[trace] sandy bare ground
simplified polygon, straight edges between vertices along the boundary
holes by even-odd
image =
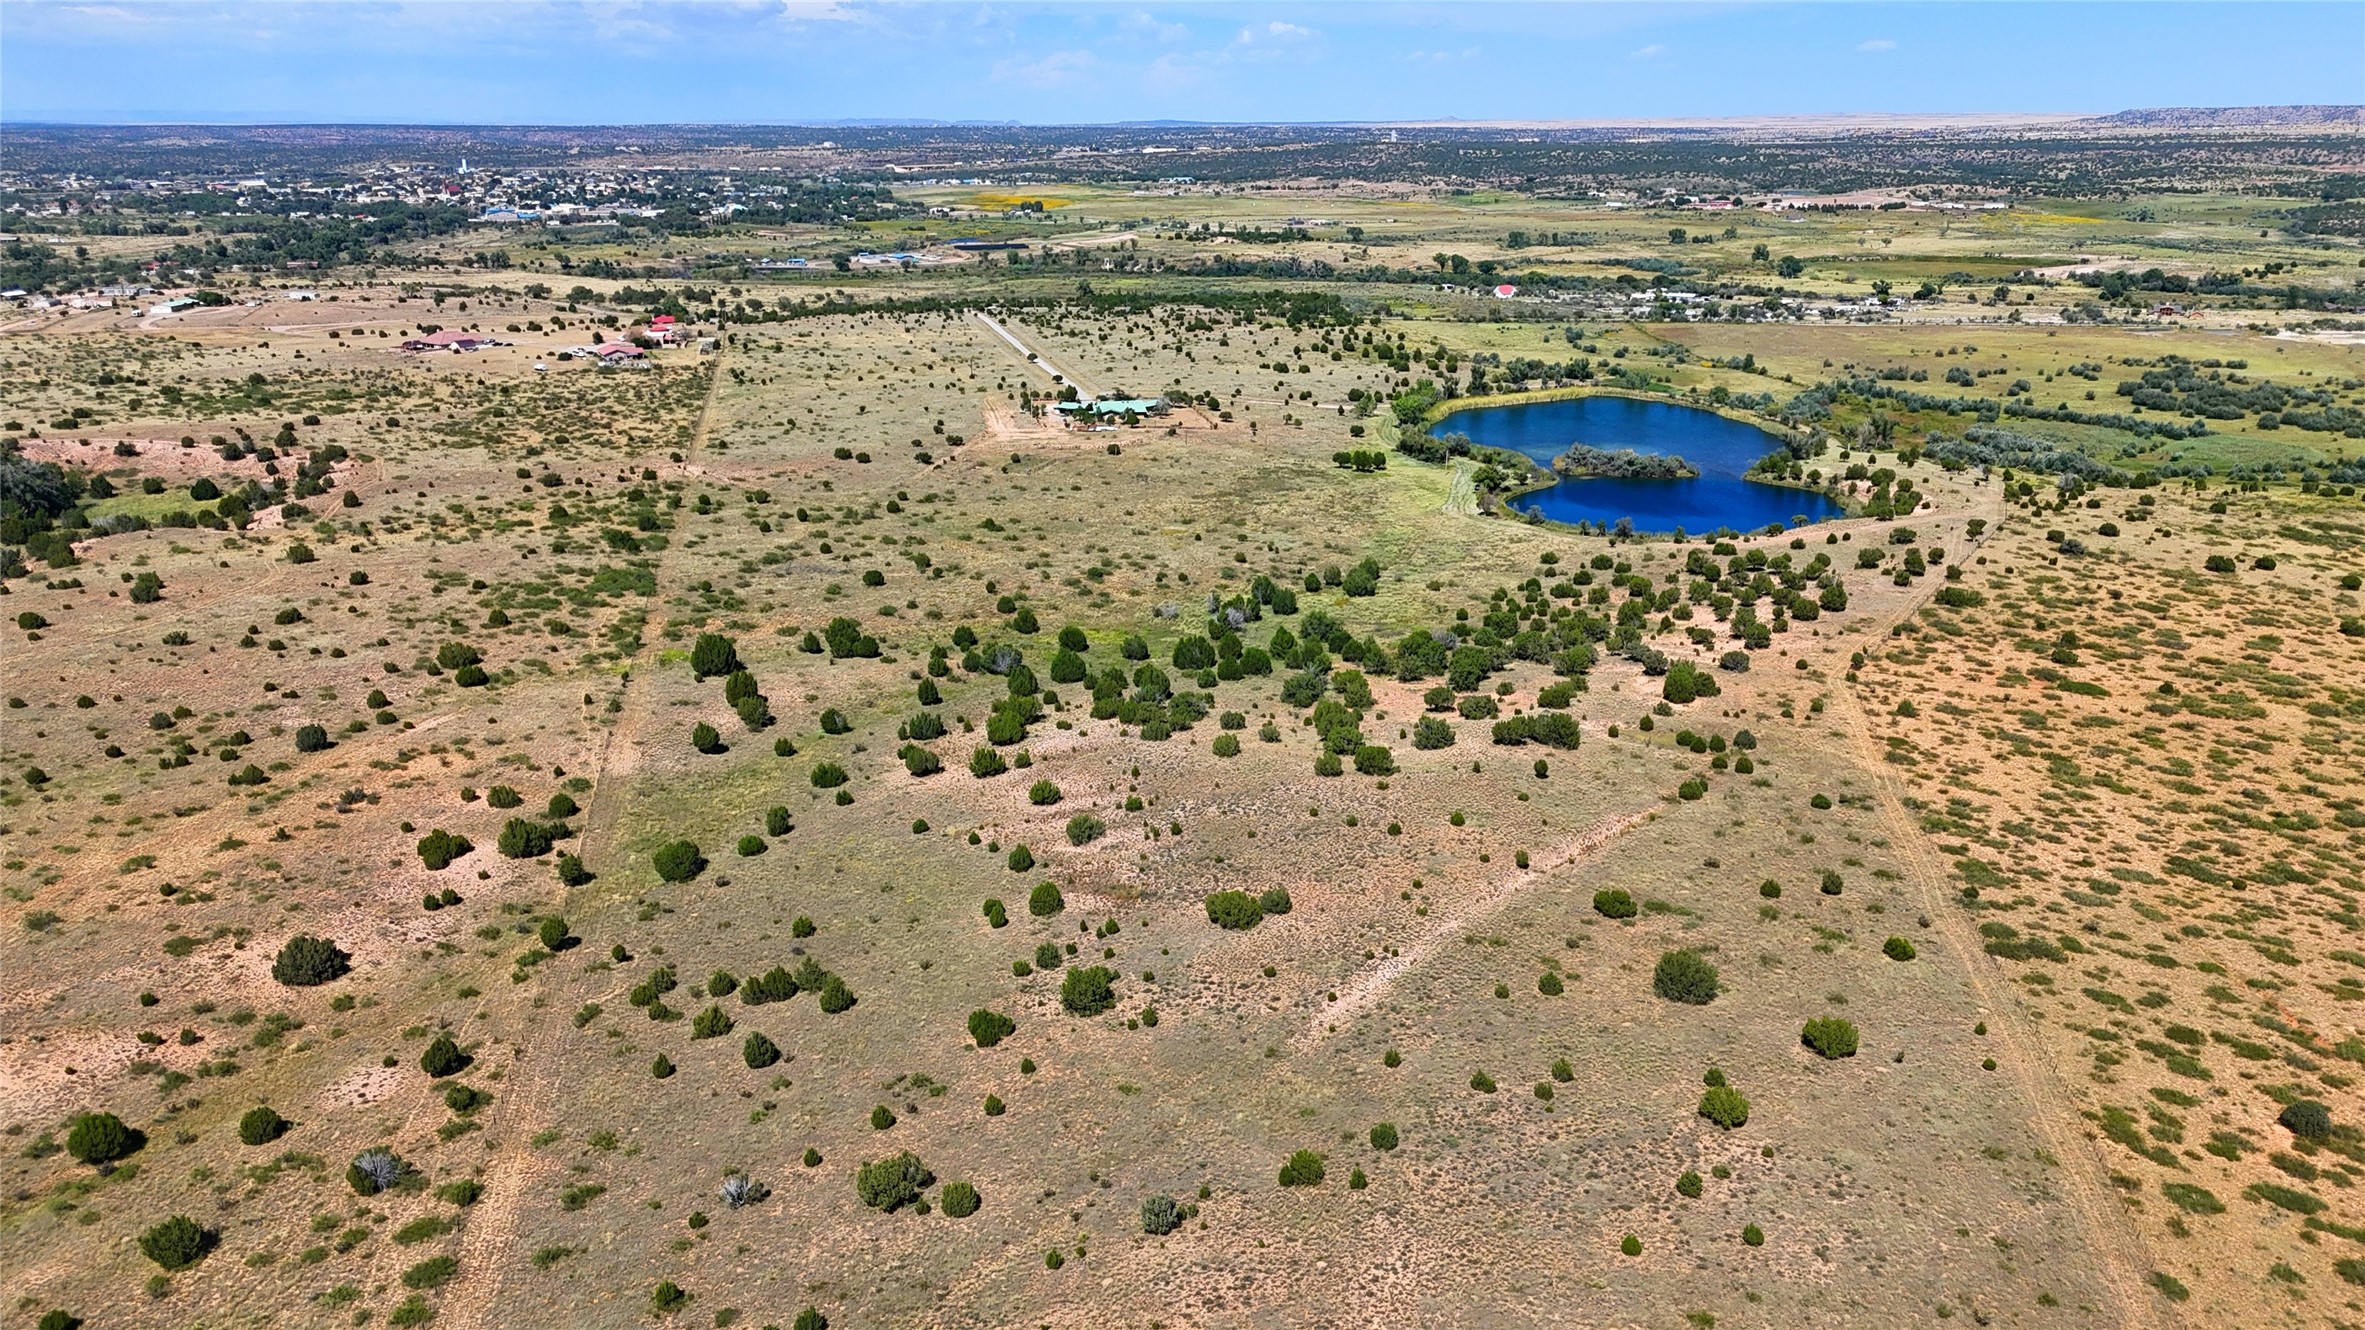
[[[2148,261],[2132,257],[2108,257],[2082,255],[2072,263],[2040,267],[2030,270],[2039,277],[2060,280],[2081,274],[2111,271],[2140,270],[2145,267],[2159,266]]]
[[[1434,956],[1437,951],[1547,875],[1569,867],[1610,845],[1624,834],[1650,821],[1659,810],[1655,805],[1599,823],[1531,861],[1531,867],[1503,875],[1491,886],[1461,898],[1451,908],[1429,915],[1429,931],[1421,940],[1373,963],[1370,968],[1340,988],[1337,1001],[1324,1005],[1294,1043],[1300,1049],[1315,1045],[1384,998],[1399,979]]]
[[[1139,238],[1137,232],[1129,231],[1052,242],[1045,245],[1046,251],[1075,250],[1102,247],[1125,243]]]
[[[983,432],[985,439],[997,443],[1055,443],[1061,441],[1069,432],[1051,421],[1022,412],[1006,400],[988,395],[981,404],[985,427]],[[948,455],[942,462],[957,460],[954,456]]]
[[[226,462],[213,448],[201,446],[184,448],[176,438],[106,436],[108,437],[43,437],[23,439],[20,449],[29,460],[54,462],[69,468],[100,472],[133,468],[144,474],[187,476],[233,476],[267,482],[263,461],[249,456]],[[128,442],[139,451],[136,457],[118,457],[113,450],[118,442]]]
[[[1198,407],[1174,406],[1165,414],[1135,427],[1077,428],[1046,418],[1033,418],[1005,401],[988,396],[981,404],[985,427],[980,440],[994,443],[1097,452],[1112,443],[1122,444],[1164,435],[1169,428],[1181,434],[1208,433],[1224,427]],[[958,454],[946,454],[934,464],[941,468],[961,460]]]
[[[384,1101],[400,1091],[406,1080],[407,1074],[404,1068],[364,1064],[322,1089],[316,1101],[326,1110],[367,1106]]]

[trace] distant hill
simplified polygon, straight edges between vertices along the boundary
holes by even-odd
[[[2365,126],[2365,106],[2345,105],[2290,105],[2272,106],[2202,108],[2188,107],[2136,109],[2096,118],[2094,123],[2128,127],[2169,129],[2330,126]]]

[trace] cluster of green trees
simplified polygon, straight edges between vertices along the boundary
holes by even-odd
[[[512,818],[505,823],[497,841],[497,849],[503,857],[514,859],[540,858],[550,853],[559,840],[573,836],[572,829],[564,823],[550,822],[527,818]]]
[[[431,831],[417,843],[417,851],[425,867],[431,871],[439,871],[475,848],[467,838],[438,828]]]
[[[350,956],[330,940],[306,934],[296,934],[285,943],[275,958],[272,973],[275,980],[289,987],[305,987],[322,985],[341,977],[350,971]]]
[[[58,569],[76,564],[74,540],[150,528],[150,520],[135,513],[118,513],[92,518],[87,504],[116,496],[116,487],[105,475],[25,459],[16,438],[0,438],[0,576],[24,576],[30,558]],[[340,445],[312,449],[304,461],[269,477],[269,486],[251,479],[226,491],[211,478],[200,478],[189,487],[192,500],[215,507],[167,512],[156,524],[171,528],[246,529],[255,513],[279,506],[291,521],[310,518],[307,509],[289,501],[325,492],[334,484],[329,468],[349,455]],[[293,423],[282,425],[279,448],[255,444],[241,432],[243,445],[215,436],[226,459],[251,455],[268,463],[290,452],[295,442]],[[152,572],[133,579],[133,603],[154,603],[163,590],[161,578]],[[78,416],[57,422],[60,429],[87,428],[93,421]],[[141,483],[145,493],[165,493],[163,480],[151,476]],[[290,548],[291,562],[309,561],[296,553],[301,544]],[[359,507],[359,499],[348,491],[345,506]],[[163,393],[170,400],[181,390],[169,385]]]
[[[1750,1112],[1750,1103],[1738,1090],[1729,1085],[1725,1074],[1719,1069],[1712,1067],[1704,1075],[1706,1087],[1698,1108],[1698,1115],[1727,1130],[1735,1129],[1747,1123]]]
[[[1534,384],[1549,388],[1595,381],[1597,375],[1596,363],[1588,356],[1577,356],[1564,361],[1522,356],[1503,357],[1491,352],[1480,352],[1471,356],[1468,393],[1474,396],[1491,392],[1519,392]]]
[[[1575,443],[1552,460],[1552,469],[1562,476],[1628,479],[1682,479],[1696,477],[1699,470],[1682,457],[1670,454],[1643,454],[1631,448],[1607,450]]]
[[[2004,416],[2084,425],[2124,432],[2140,439],[2179,439],[2205,437],[2211,432],[2205,420],[2197,419],[2181,424],[2177,419],[2082,410],[2063,404],[2048,408],[2021,397],[1942,397],[1909,389],[1894,388],[1870,376],[1861,376],[1815,386],[1799,397],[1810,396],[1826,405],[1844,395],[1851,395],[1867,403],[1889,403],[1908,412],[1943,414],[1952,417],[1973,416],[1982,424],[1993,425]],[[1796,398],[1782,409],[1787,414],[1803,404]]]
[[[1492,739],[1495,744],[1514,746],[1532,743],[1569,750],[1578,749],[1581,739],[1579,721],[1565,712],[1539,710],[1496,721],[1492,728]]]
[[[1495,450],[1478,448],[1466,434],[1451,432],[1439,435],[1421,431],[1414,426],[1435,403],[1434,395],[1423,397],[1416,391],[1412,394],[1399,396],[1396,400],[1400,422],[1405,411],[1413,412],[1413,420],[1401,423],[1397,451],[1417,461],[1436,464],[1458,457],[1488,458]],[[1524,467],[1527,460],[1522,456],[1516,465]]]
[[[1396,770],[1392,753],[1362,736],[1359,713],[1370,706],[1369,671],[1386,670],[1405,682],[1443,676],[1446,683],[1427,696],[1432,709],[1458,709],[1467,718],[1495,719],[1500,713],[1493,698],[1479,691],[1490,675],[1521,659],[1546,662],[1565,677],[1540,692],[1536,711],[1494,724],[1495,742],[1574,748],[1580,727],[1564,712],[1604,648],[1628,654],[1660,681],[1661,697],[1673,705],[1719,694],[1713,673],[1647,645],[1645,635],[1668,627],[1671,610],[1701,608],[1730,621],[1733,634],[1750,647],[1763,647],[1791,621],[1846,607],[1846,592],[1826,553],[1797,564],[1789,552],[1740,551],[1721,541],[1688,551],[1684,573],[1658,581],[1605,553],[1547,588],[1541,575],[1516,588],[1498,588],[1476,620],[1462,610],[1450,626],[1411,633],[1392,648],[1373,638],[1358,638],[1323,609],[1307,611],[1299,624],[1277,626],[1263,647],[1248,644],[1244,631],[1271,612],[1291,616],[1299,609],[1293,588],[1272,576],[1256,577],[1244,596],[1210,597],[1203,631],[1185,634],[1172,648],[1171,665],[1206,686],[1283,669],[1282,702],[1309,709],[1309,723],[1322,740],[1316,772],[1342,775],[1350,761],[1362,774],[1387,775]],[[1149,649],[1137,634],[1121,652],[1132,665],[1094,672],[1085,635],[1072,628],[1063,633],[1049,668],[1054,682],[1084,682],[1093,692],[1093,716],[1140,724],[1142,737],[1155,741],[1206,716],[1213,696],[1176,691],[1176,676],[1148,661]],[[1003,675],[1017,702],[1000,702],[989,740],[1019,742],[1038,711],[1040,690],[1019,647],[984,647],[966,626],[953,635],[970,669]],[[1375,592],[1381,567],[1369,561],[1303,575],[1307,588]],[[1436,716],[1423,716],[1411,735],[1416,749],[1443,748],[1455,741],[1452,727]],[[1009,769],[1001,755],[982,745],[972,760],[972,772],[987,777]],[[1718,662],[1728,670],[1746,670],[1747,652],[1732,651]],[[931,658],[931,676],[949,674],[949,654],[940,649]],[[934,733],[935,720],[923,712],[905,731]],[[1236,755],[1239,742],[1226,734],[1217,740],[1218,755]],[[1757,617],[1756,604],[1773,599],[1771,622]],[[1692,638],[1714,643],[1715,633],[1693,627]]]
[[[1322,741],[1315,769],[1318,775],[1331,776],[1342,774],[1341,758],[1352,756],[1360,773],[1385,776],[1394,770],[1392,755],[1385,747],[1368,743],[1360,728],[1362,707],[1370,705],[1371,696],[1362,673],[1350,670],[1331,675],[1327,684],[1338,696],[1322,696],[1314,702],[1309,722]]]
[[[800,647],[810,655],[825,648],[831,659],[874,658],[880,654],[880,645],[875,637],[863,632],[859,621],[842,616],[831,619],[818,641],[808,631]]]
[[[1085,680],[1091,691],[1091,715],[1096,719],[1114,719],[1135,727],[1142,738],[1155,742],[1190,728],[1208,715],[1214,703],[1211,693],[1177,689],[1170,674],[1155,664],[1141,663],[1129,671],[1117,665]]]
[[[720,997],[736,992],[747,1006],[756,1006],[788,1001],[808,991],[816,994],[820,1007],[828,1014],[839,1014],[855,1005],[855,997],[842,978],[820,964],[816,957],[805,955],[794,971],[780,965],[742,980],[719,970],[707,985],[709,994]],[[801,919],[792,931],[799,937],[811,936],[810,921]],[[635,989],[633,996],[637,1003],[642,991]],[[661,971],[670,978],[671,970]]]
[[[733,639],[718,633],[703,633],[695,641],[690,658],[694,676],[699,681],[717,677],[725,679],[724,696],[748,731],[757,732],[773,724],[773,714],[755,676],[742,664]],[[692,744],[698,751],[710,753],[724,751],[720,736],[711,725],[701,722],[693,727]]]
[[[890,1213],[920,1200],[923,1190],[934,1183],[935,1177],[917,1155],[907,1151],[888,1158],[867,1163],[858,1169],[855,1181],[858,1196],[866,1206]]]
[[[1207,915],[1210,921],[1227,930],[1243,930],[1255,927],[1266,915],[1287,915],[1294,905],[1286,888],[1275,886],[1257,894],[1236,890],[1225,890],[1210,894],[1204,902]]]
[[[983,1008],[971,1011],[968,1021],[968,1031],[975,1045],[981,1049],[991,1048],[1016,1031],[1016,1023],[1005,1015]]]
[[[1061,991],[1061,1006],[1071,1015],[1085,1017],[1101,1014],[1114,1006],[1116,1001],[1115,984],[1116,972],[1104,966],[1071,967],[1064,974]]]
[[[1682,705],[1703,697],[1719,695],[1720,689],[1713,676],[1688,661],[1679,660],[1671,663],[1663,680],[1662,691],[1663,699],[1671,704]]]
[[[1697,951],[1686,949],[1666,951],[1654,967],[1653,987],[1656,994],[1666,1000],[1692,1005],[1705,1005],[1713,1001],[1720,991],[1719,973],[1716,967]]]
[[[483,687],[489,684],[490,676],[482,665],[483,653],[468,642],[450,641],[441,645],[438,649],[431,674],[450,670],[455,685],[464,688]]]
[[[984,290],[970,293],[865,299],[839,291],[773,300],[768,309],[755,302],[742,302],[742,308],[720,312],[724,320],[741,323],[771,323],[815,318],[869,316],[897,319],[990,309],[1003,314],[1026,311],[1079,311],[1092,316],[1128,315],[1176,306],[1221,313],[1244,325],[1270,320],[1292,329],[1360,327],[1367,317],[1335,293],[1269,285],[1216,285],[1181,283],[1096,290],[1081,282],[1072,294],[1031,295],[1005,290]]]

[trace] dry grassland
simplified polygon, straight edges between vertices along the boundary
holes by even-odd
[[[2212,485],[2019,496],[2004,479],[1854,451],[1914,479],[1920,511],[1731,539],[1710,589],[1826,555],[1846,609],[1785,620],[1743,673],[1689,561],[1710,543],[1629,542],[1459,513],[1450,466],[1336,467],[1385,372],[1298,329],[1175,304],[1107,315],[1069,304],[1008,314],[1012,334],[1105,392],[1212,394],[1217,405],[1102,433],[1059,430],[1019,409],[1051,377],[970,314],[845,313],[733,328],[719,354],[665,348],[641,371],[552,359],[589,335],[581,315],[480,290],[465,313],[380,286],[142,325],[129,314],[0,339],[0,401],[31,458],[104,469],[120,494],[89,509],[150,521],[9,583],[0,734],[7,895],[0,1051],[0,1260],[22,1321],[63,1306],[95,1325],[644,1324],[659,1280],[689,1294],[674,1323],[788,1325],[809,1305],[836,1326],[1851,1325],[2115,1326],[2355,1322],[2359,966],[2359,525],[2354,497]],[[1359,655],[1435,628],[1468,642],[1612,614],[1650,578],[1649,643],[1723,685],[1677,706],[1636,660],[1605,653],[1570,696],[1547,658],[1509,658],[1433,711],[1426,679],[1374,669],[1355,718],[1389,774],[1316,775],[1326,740],[1273,671],[1230,680],[1175,660],[1261,575],[1297,595],[1240,628],[1252,648],[1327,616]],[[1585,337],[1689,391],[1790,392],[1845,365],[2006,369],[2050,403],[2075,363],[2232,347],[2277,377],[2354,375],[2356,348],[2102,330],[1605,326]],[[329,487],[240,531],[164,522],[335,445]],[[1420,319],[1381,324],[1457,354],[1574,354],[1551,328]],[[727,636],[771,714],[754,727],[692,663],[702,634]],[[520,329],[514,349],[416,358],[392,347],[420,322]],[[908,1150],[935,1176],[920,1205],[866,1207],[856,1170]],[[74,1114],[115,1112],[145,1140],[105,1171],[64,1151]],[[352,971],[316,988],[274,982],[273,959],[296,933],[332,938]],[[1052,677],[1066,628],[1146,711],[1094,716],[1093,684]],[[173,1213],[214,1235],[201,1264],[160,1276],[138,1239]],[[1046,693],[1021,738],[987,742],[1011,686],[997,647],[1016,647]],[[1711,961],[1722,987],[1705,1006],[1657,997],[1653,969],[1679,949]],[[1491,720],[1565,712],[1583,729],[1576,749],[1489,743]],[[2340,444],[2233,426],[2214,458],[2328,457]],[[1290,908],[1236,932],[1210,922],[1210,893],[1282,889]],[[776,966],[852,996],[748,1002],[745,985]],[[1071,1015],[1062,980],[1094,964],[1113,972],[1107,1009]],[[348,1182],[347,1161],[385,1147],[410,1171],[375,1195]],[[1801,1026],[1837,1016],[1861,1034],[1852,1057],[1817,1057]],[[2330,1104],[2335,1134],[2296,1138],[2276,1114],[2300,1099]],[[514,820],[564,824],[547,854],[503,853]],[[1200,718],[1161,706],[1142,664],[1210,704]],[[1720,1080],[1750,1104],[1731,1128],[1700,1111]],[[1293,1151],[1324,1157],[1319,1186],[1275,1185]],[[261,1104],[293,1126],[250,1146],[239,1119]],[[704,864],[668,882],[660,851],[686,839]],[[436,830],[473,845],[439,869],[419,849]],[[455,1076],[421,1067],[440,1034],[468,1059]],[[981,1049],[967,1020],[983,1008],[1016,1030]],[[1181,1207],[1172,1233],[1144,1233],[1144,1200]],[[1372,560],[1369,596],[1323,576]],[[1423,716],[1451,726],[1451,747],[1414,746]],[[1830,422],[1833,465],[1862,412]]]

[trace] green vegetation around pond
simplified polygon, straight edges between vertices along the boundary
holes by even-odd
[[[1552,460],[1552,469],[1561,476],[1587,478],[1652,479],[1687,479],[1699,476],[1698,469],[1680,456],[1669,454],[1643,454],[1631,448],[1607,450],[1576,443]]]

